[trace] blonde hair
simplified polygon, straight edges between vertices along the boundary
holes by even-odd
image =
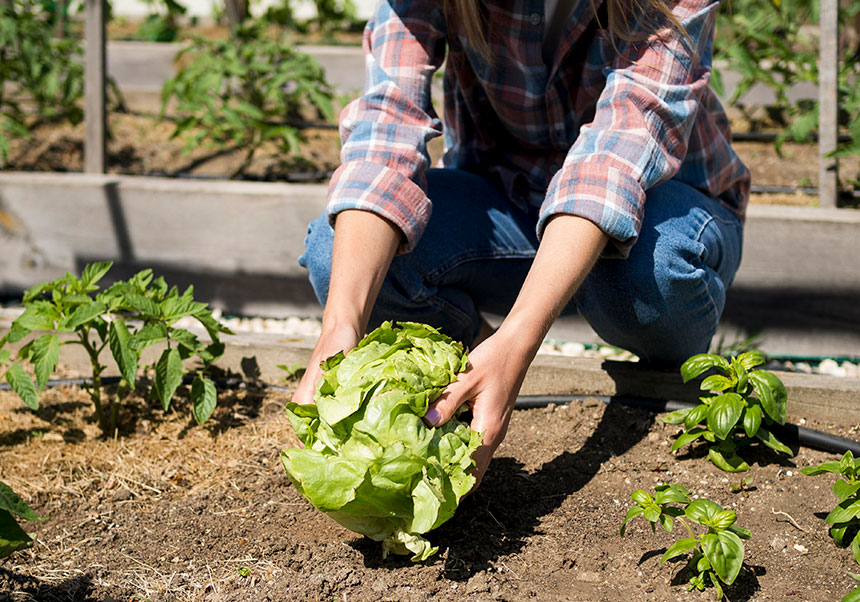
[[[670,26],[680,32],[688,43],[693,44],[685,29],[671,10],[667,0],[606,0],[606,23],[602,23],[594,0],[589,0],[599,26],[607,31],[614,47],[617,39],[629,42],[642,41],[649,35],[666,29],[664,24],[668,22]],[[492,59],[487,34],[485,7],[482,0],[445,0],[446,12],[457,16],[463,25],[467,37],[473,49],[485,58]],[[629,28],[632,17],[638,14],[644,21],[644,33],[635,33]]]

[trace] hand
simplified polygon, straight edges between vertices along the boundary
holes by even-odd
[[[473,418],[470,426],[473,430],[484,433],[482,445],[474,454],[476,465],[473,474],[476,478],[475,488],[479,485],[494,453],[506,434],[513,407],[533,354],[530,350],[517,351],[517,344],[500,331],[492,335],[479,345],[469,355],[470,367],[458,376],[457,380],[449,385],[437,401],[430,406],[424,418],[431,426],[437,426],[449,420],[463,403],[470,403]]]
[[[312,355],[305,372],[292,396],[292,401],[301,404],[312,404],[318,381],[322,375],[321,362],[341,351],[347,352],[358,344],[359,336],[355,329],[350,327],[341,327],[321,334],[314,348]]]

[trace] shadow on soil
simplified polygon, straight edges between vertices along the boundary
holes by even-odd
[[[578,450],[564,452],[532,473],[526,472],[522,464],[509,457],[495,457],[480,488],[472,495],[464,499],[456,515],[429,536],[432,544],[440,545],[440,553],[445,556],[444,576],[448,579],[465,582],[474,575],[491,567],[498,558],[520,552],[528,539],[536,533],[542,517],[552,513],[572,494],[579,490],[597,474],[604,462],[629,450],[648,432],[655,416],[647,411],[609,405],[595,429]],[[409,560],[389,559],[382,561],[378,545],[369,546],[360,541],[353,544],[364,556],[365,565],[370,568],[391,567],[393,562],[409,565]]]
[[[37,578],[0,567],[0,602],[5,602],[15,600],[37,600],[41,602],[84,602],[98,600],[93,594],[93,585],[91,577],[87,575],[78,575],[52,583],[47,583]]]

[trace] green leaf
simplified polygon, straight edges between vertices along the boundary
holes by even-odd
[[[12,364],[8,369],[5,375],[6,381],[26,405],[33,410],[37,410],[39,406],[38,398],[36,392],[33,382],[30,377],[22,367],[18,364]]]
[[[16,551],[30,547],[33,541],[31,537],[18,525],[11,513],[5,510],[0,510],[0,558],[6,557]]]
[[[761,426],[756,434],[756,438],[758,439],[768,447],[776,451],[788,454],[789,456],[793,456],[794,454],[790,448],[781,442],[768,430]]]
[[[710,500],[703,498],[699,498],[691,502],[685,509],[684,513],[689,519],[698,524],[707,525],[723,510],[720,505]]]
[[[106,307],[103,303],[95,301],[85,305],[79,305],[76,310],[58,325],[60,330],[73,330],[82,325],[86,324],[105,313]]]
[[[641,489],[636,489],[631,495],[632,500],[641,506],[645,506],[653,503],[653,499],[648,493]]]
[[[80,280],[84,291],[88,292],[95,289],[95,285],[103,278],[113,265],[112,261],[89,263],[83,270]]]
[[[54,334],[44,334],[36,340],[33,344],[30,358],[34,366],[37,382],[39,392],[43,391],[48,379],[55,369],[59,359],[60,344],[58,336]]]
[[[844,547],[844,537],[851,523],[841,523],[831,526],[829,533],[838,547]]]
[[[732,584],[738,576],[743,562],[744,552],[743,544],[738,536],[729,531],[722,531],[718,533],[709,533],[703,536],[701,543],[703,552],[717,576],[726,584]]]
[[[193,382],[191,392],[191,398],[193,406],[192,412],[197,423],[201,425],[207,421],[212,414],[217,404],[217,393],[214,383],[210,380],[198,374]]]
[[[749,378],[760,401],[766,414],[773,420],[780,424],[784,424],[786,419],[786,405],[787,395],[785,387],[781,380],[770,372],[763,370],[757,370],[749,372]]]
[[[742,366],[748,371],[759,365],[763,364],[767,361],[762,351],[754,350],[740,354],[737,359]]]
[[[673,444],[671,450],[675,451],[703,436],[707,432],[704,428],[697,427],[679,435]]]
[[[723,510],[716,514],[710,521],[708,525],[718,530],[724,530],[729,528],[736,521],[737,517],[736,513],[732,510]]]
[[[669,560],[685,553],[686,553],[697,546],[699,542],[697,538],[685,538],[677,541],[668,548],[661,558],[661,563]]]
[[[745,408],[743,419],[743,426],[747,437],[754,437],[757,433],[761,425],[762,417],[761,406],[754,404]]]
[[[167,411],[174,394],[181,383],[182,379],[182,362],[178,350],[174,348],[172,349],[165,349],[156,365],[155,371],[156,373],[154,386],[154,390],[157,397],[161,402],[162,408]]]
[[[828,473],[842,474],[842,467],[839,461],[828,461],[816,466],[806,467],[801,469],[800,472],[805,475],[812,476]]]
[[[723,391],[732,387],[732,381],[727,376],[716,374],[707,377],[700,383],[700,389],[706,391]]]
[[[130,338],[129,345],[131,349],[139,353],[148,346],[167,339],[168,335],[167,327],[160,322],[156,322],[145,325]]]
[[[122,293],[122,297],[127,304],[135,310],[139,312],[146,318],[153,319],[157,319],[161,318],[161,311],[157,303],[151,299],[133,291],[125,289]]]
[[[692,408],[682,408],[669,413],[661,418],[664,423],[676,425],[684,423],[685,418]]]
[[[644,510],[641,506],[637,505],[629,508],[627,512],[624,520],[620,528],[620,534],[622,537],[625,535],[626,527],[627,523],[632,519],[643,514]]]
[[[737,455],[734,454],[726,458],[724,454],[716,448],[713,447],[709,449],[709,460],[717,467],[727,472],[743,472],[749,470],[749,464]]]
[[[840,602],[860,602],[860,587],[857,587],[851,591],[842,598]]]
[[[658,486],[654,500],[657,504],[662,505],[669,503],[673,503],[686,504],[690,502],[690,493],[684,486],[677,484],[666,485]]]
[[[852,553],[856,562],[860,565],[860,532],[858,532],[852,540],[851,547]]]
[[[32,521],[42,521],[46,519],[37,515],[7,484],[0,482],[0,510],[5,510],[24,519]]]
[[[135,388],[138,366],[139,354],[131,348],[130,344],[132,338],[125,323],[121,320],[115,319],[110,324],[108,337],[110,350],[116,362],[122,376],[130,388]]]
[[[684,424],[687,429],[691,429],[702,421],[707,417],[710,405],[705,404],[700,404],[692,409],[687,415],[684,421]]]
[[[49,303],[35,302],[30,306],[13,322],[13,329],[16,324],[21,328],[27,331],[47,331],[54,330],[55,326],[55,317],[56,311]],[[10,343],[15,341],[10,335]],[[53,309],[52,313],[47,312]]]
[[[711,403],[708,412],[707,424],[709,429],[713,432],[717,438],[722,440],[727,438],[740,418],[745,407],[745,403],[741,397],[735,393],[726,393],[715,398]]]
[[[839,503],[828,515],[824,520],[828,523],[846,523],[859,516],[860,516],[860,500],[854,498],[850,498]]]
[[[682,378],[685,383],[698,376],[710,369],[715,367],[726,372],[729,370],[729,362],[720,356],[712,354],[699,354],[693,356],[684,362],[680,369]]]
[[[834,494],[840,502],[860,491],[860,483],[851,484],[841,479],[835,482],[832,489]]]

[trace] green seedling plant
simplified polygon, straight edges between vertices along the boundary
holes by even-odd
[[[203,374],[209,365],[223,354],[224,346],[219,335],[231,332],[215,319],[207,305],[193,299],[193,286],[180,294],[176,287],[169,288],[162,277],[154,278],[151,269],[143,270],[127,280],[116,282],[102,291],[98,284],[111,268],[111,261],[87,265],[79,278],[70,273],[53,281],[41,283],[25,292],[22,301],[25,310],[12,324],[9,331],[0,341],[0,346],[30,339],[18,349],[14,362],[8,348],[0,348],[0,363],[7,366],[4,378],[29,408],[39,409],[39,397],[57,366],[62,346],[79,345],[85,350],[90,360],[92,381],[89,391],[99,425],[106,434],[115,432],[119,407],[140,382],[141,354],[146,348],[158,343],[166,346],[155,364],[149,392],[166,412],[185,377],[192,380],[190,390],[193,417],[200,425],[211,416],[217,402],[215,384]],[[110,397],[102,386],[102,375],[107,367],[102,361],[102,351],[109,350],[121,378],[115,392]],[[208,333],[211,342],[205,343],[189,330],[176,326],[179,319],[193,317]],[[197,368],[185,370],[183,360],[198,359]],[[35,385],[24,367],[28,362],[37,376]]]
[[[313,57],[296,50],[291,42],[283,36],[274,39],[268,34],[266,21],[249,21],[237,28],[228,40],[208,40],[197,37],[178,54],[177,61],[181,66],[176,76],[165,83],[162,92],[162,119],[170,102],[175,99],[178,117],[172,137],[184,136],[186,140],[185,151],[190,152],[206,142],[217,148],[232,145],[245,151],[244,160],[232,175],[237,178],[251,163],[255,154],[263,144],[274,144],[283,157],[295,157],[305,140],[299,122],[304,121],[303,112],[309,109],[328,122],[334,118],[333,93],[331,86],[326,82],[323,69]]]
[[[806,476],[813,476],[830,473],[843,477],[835,481],[832,490],[838,502],[825,519],[826,523],[830,524],[829,534],[839,547],[846,547],[850,545],[855,561],[860,564],[860,467],[854,457],[852,452],[848,449],[840,460],[829,461],[813,466],[803,468],[799,471]],[[860,585],[843,598],[843,602],[853,602],[860,601]],[[855,580],[860,581],[860,575],[850,574]]]
[[[18,550],[27,548],[32,546],[34,540],[33,536],[25,531],[18,523],[16,517],[31,521],[42,521],[47,519],[38,515],[7,485],[0,480],[0,558],[3,558]]]
[[[710,444],[708,456],[711,462],[724,471],[741,472],[749,469],[749,464],[736,453],[740,447],[759,442],[778,452],[793,455],[792,450],[776,438],[768,427],[774,424],[784,425],[786,418],[786,389],[778,377],[766,370],[755,368],[765,363],[765,356],[759,351],[750,351],[728,359],[714,354],[698,354],[687,360],[681,367],[681,374],[685,383],[710,371],[714,372],[701,380],[700,389],[711,394],[700,397],[700,405],[674,411],[662,418],[667,424],[682,424],[685,428],[672,445],[673,452],[701,438]]]
[[[742,539],[750,539],[750,531],[734,524],[737,518],[736,513],[732,510],[723,509],[719,504],[704,498],[692,500],[688,489],[678,484],[657,485],[654,496],[639,488],[630,495],[636,504],[630,507],[620,528],[620,535],[624,537],[628,521],[640,516],[649,521],[653,533],[658,523],[667,532],[672,532],[675,523],[681,523],[686,531],[687,536],[676,541],[662,554],[661,563],[685,554],[690,554],[686,567],[690,574],[687,590],[703,591],[709,587],[713,587],[719,601],[725,596],[721,583],[731,585],[736,579],[743,565],[744,551]],[[697,536],[690,523],[707,527],[707,532]]]

